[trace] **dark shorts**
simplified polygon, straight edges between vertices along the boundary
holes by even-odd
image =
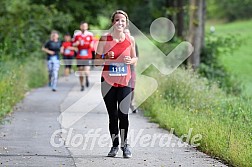
[[[91,66],[93,64],[93,60],[91,59],[77,59],[77,67]]]
[[[63,56],[64,64],[65,64],[65,68],[71,68],[72,66],[72,61],[74,57],[75,56]]]

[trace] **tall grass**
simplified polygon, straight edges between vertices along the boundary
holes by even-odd
[[[35,58],[31,58],[33,59],[22,60],[22,63],[20,60],[4,61],[0,62],[1,66],[0,71],[0,118],[1,118],[12,110],[12,108],[16,103],[22,99],[26,91],[30,90],[29,89],[41,86],[45,84],[47,80],[47,73],[45,64],[43,60],[41,59]]]
[[[252,133],[251,129],[252,125],[252,115],[251,100],[232,96],[226,94],[215,84],[210,85],[206,79],[200,77],[195,73],[190,70],[178,69],[175,72],[168,76],[156,75],[159,73],[153,69],[151,69],[147,72],[149,76],[156,78],[159,84],[157,91],[152,96],[147,99],[142,106],[147,116],[150,116],[153,121],[159,123],[161,127],[168,129],[174,128],[175,134],[179,136],[187,134],[190,128],[193,128],[192,135],[201,134],[202,136],[198,148],[209,155],[220,158],[230,165],[237,166],[248,167],[252,167]]]

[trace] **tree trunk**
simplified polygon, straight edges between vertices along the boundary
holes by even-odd
[[[184,0],[177,0],[177,11],[178,9],[177,18],[177,36],[183,38],[184,36],[183,37],[184,33],[183,35],[184,31]]]
[[[202,35],[201,38],[202,36],[201,43],[201,51],[204,47],[205,45],[205,27],[206,13],[206,0],[203,0],[203,4],[201,5],[203,5],[202,18],[203,22],[202,20]]]
[[[193,69],[195,69],[199,66],[200,62],[200,56],[201,50],[203,46],[204,38],[204,8],[205,0],[190,0],[189,9],[189,32],[188,41],[193,45],[194,49],[193,53],[191,55],[188,59],[188,65],[192,66]]]
[[[175,1],[173,0],[166,0],[166,6],[169,10],[170,7],[170,9],[174,9],[175,5],[174,6]],[[173,22],[174,22],[174,18],[173,13],[170,13],[169,11],[168,18],[168,19],[172,21]]]

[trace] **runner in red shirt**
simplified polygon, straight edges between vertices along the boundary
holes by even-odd
[[[108,154],[109,157],[113,157],[116,156],[119,149],[119,131],[120,129],[121,144],[121,148],[123,152],[123,158],[130,158],[132,155],[127,142],[127,137],[129,124],[128,115],[130,105],[131,101],[131,91],[132,93],[130,78],[131,80],[131,74],[130,65],[136,64],[137,60],[135,49],[135,42],[133,37],[128,35],[124,33],[124,29],[129,25],[128,15],[122,10],[118,10],[113,13],[111,19],[113,27],[111,32],[101,37],[96,52],[96,56],[95,65],[104,65],[102,73],[101,82],[102,80],[101,87],[102,95],[106,106],[109,117],[109,129],[113,145],[112,145],[111,149]]]
[[[132,90],[131,101],[130,107],[133,113],[137,113],[138,111],[138,109],[133,105],[134,93],[135,86],[136,82],[136,70],[135,70],[137,63],[133,64],[130,65],[131,75],[131,86]],[[125,30],[124,28],[124,33],[130,36],[131,36],[130,30],[127,27]],[[135,45],[136,57],[139,57],[139,53],[138,48],[136,43],[135,41]]]
[[[77,61],[77,65],[79,73],[80,83],[81,87],[81,91],[84,91],[84,77],[85,75],[85,79],[86,87],[90,86],[89,85],[89,81],[88,77],[90,72],[90,66],[92,63],[92,57],[93,39],[93,35],[92,33],[88,31],[88,23],[84,22],[81,22],[80,26],[81,34],[76,36],[74,39],[73,47],[74,46],[78,47],[78,52],[76,57]]]
[[[64,37],[64,42],[62,44],[61,51],[60,49],[62,56],[63,54],[63,57],[65,65],[65,69],[64,74],[66,78],[66,80],[69,75],[72,65],[72,61],[74,57],[74,52],[76,49],[76,48],[72,46],[71,35],[68,33],[66,33]]]

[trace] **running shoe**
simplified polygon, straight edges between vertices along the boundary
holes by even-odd
[[[81,91],[84,91],[84,86],[81,86]]]
[[[119,149],[118,147],[111,147],[111,149],[109,153],[108,152],[108,157],[115,157],[116,156]]]
[[[133,113],[137,113],[139,111],[136,109],[131,112]]]
[[[125,144],[123,148],[122,146],[121,148],[123,152],[123,157],[126,158],[131,158],[132,156],[132,154],[129,148],[129,144]]]
[[[132,113],[137,113],[138,112],[137,108],[136,108],[132,105],[130,105],[130,107],[132,111]]]

